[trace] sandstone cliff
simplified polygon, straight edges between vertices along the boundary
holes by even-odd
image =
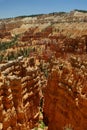
[[[73,130],[86,130],[87,128],[87,110],[86,112],[87,106],[87,90],[86,92],[87,86],[87,64],[87,60],[82,62],[82,59],[75,58],[77,57],[71,57],[71,61],[69,62],[59,59],[58,63],[57,64],[53,66],[52,70],[48,78],[47,86],[44,92],[44,111],[43,109],[44,116],[44,120],[47,125],[49,130],[64,130],[68,129]],[[78,62],[79,59],[79,63]]]
[[[28,66],[21,60],[10,62],[6,64],[1,65],[0,68],[1,69],[0,76],[0,116],[0,129],[7,130],[28,130],[32,128],[37,124],[39,117],[39,106],[40,100],[39,91],[38,72],[37,68]],[[26,61],[29,62],[29,60]]]

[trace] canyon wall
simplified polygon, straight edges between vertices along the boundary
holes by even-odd
[[[87,130],[87,13],[82,13],[77,11],[73,11],[69,13],[54,13],[46,15],[42,15],[33,17],[21,17],[9,19],[0,20],[0,116],[0,130],[30,130],[34,128],[38,129],[39,115],[43,112],[43,119],[44,123],[48,126],[48,130]]]
[[[27,60],[27,63],[26,63],[19,58],[19,60],[10,62],[2,65],[0,65],[0,130],[30,130],[37,124],[39,117],[39,105],[40,101],[39,90],[38,69],[33,66],[30,67],[29,64],[29,60]],[[28,63],[28,68],[27,66]]]
[[[68,129],[73,130],[86,130],[87,128],[87,59],[78,57],[79,56],[71,56],[69,59],[69,61],[59,58],[57,62],[55,63],[55,61],[51,71],[51,72],[49,75],[47,85],[45,90],[44,91],[44,106],[43,110],[44,120],[45,124],[48,125],[48,130],[64,130]]]

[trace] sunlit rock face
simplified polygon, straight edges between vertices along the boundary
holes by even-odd
[[[3,22],[1,23],[0,24],[0,39],[5,39],[3,38],[11,39],[11,33],[7,31],[6,30],[6,26],[4,22]]]
[[[40,122],[39,120],[41,112],[43,113],[43,120],[48,127],[49,130],[87,130],[87,13],[83,13],[78,11],[72,11],[69,13],[54,13],[48,14],[29,17],[22,16],[20,17],[0,20],[0,130],[30,130],[37,126]]]
[[[25,65],[25,67],[23,67],[25,63],[24,62],[19,60],[20,61],[15,61],[4,64],[1,66],[0,67],[1,71],[0,74],[0,116],[0,129],[6,130],[9,129],[20,130],[18,129],[25,130],[29,130],[34,127],[37,123],[39,118],[39,106],[40,100],[39,91],[38,72],[37,68],[33,67],[32,67]]]
[[[87,87],[87,60],[82,61],[82,59],[79,59],[75,57],[71,57],[70,62],[65,61],[60,59],[56,66],[53,67],[51,72],[48,78],[47,86],[44,92],[44,107],[43,111],[44,115],[44,120],[47,125],[48,125],[48,129],[57,130],[69,129],[70,128],[72,130],[82,130],[82,129],[86,130],[87,126]]]

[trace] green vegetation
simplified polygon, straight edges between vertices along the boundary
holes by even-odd
[[[38,130],[37,126],[34,130]]]
[[[11,40],[13,41],[8,42],[4,42],[0,43],[0,51],[2,51],[10,48],[14,46],[15,45],[17,45],[17,41],[16,43],[18,36],[17,35]]]
[[[18,18],[22,18],[31,17],[35,17],[45,15],[43,14],[33,14],[31,15],[26,15],[15,17]]]
[[[4,55],[2,53],[0,56],[0,62],[4,60],[3,59]]]
[[[38,122],[40,123],[40,128],[43,129],[45,128],[45,125],[43,121]]]
[[[55,12],[51,13],[48,14],[52,15],[56,15],[55,14],[61,15],[67,13],[65,12]]]
[[[28,15],[18,16],[15,18],[21,18],[32,17],[32,18],[35,17],[41,16],[45,14],[31,14],[33,15]],[[52,13],[48,13],[51,15],[59,14],[59,15],[67,13],[65,12],[54,12]]]
[[[75,9],[75,11],[86,13],[87,13],[87,10],[83,10]]]
[[[41,121],[43,120],[39,121],[39,126],[34,128],[34,130],[38,130],[39,128],[43,130],[44,130],[46,126],[45,125],[43,121]]]
[[[12,60],[16,59],[21,56],[26,57],[28,57],[31,52],[36,50],[31,47],[25,47],[27,46],[23,47],[23,48],[19,46],[18,42],[17,43],[18,37],[20,35],[15,35],[15,37],[13,37],[13,39],[9,42],[1,42],[0,45],[0,62],[7,61],[8,60]],[[16,47],[18,47],[18,49],[17,51],[15,51],[13,50],[15,48]],[[7,49],[10,49],[11,47],[13,51],[7,51]],[[19,50],[19,47],[21,48]]]
[[[7,57],[8,57],[8,60],[12,60],[16,59],[21,56],[26,57],[28,57],[30,53],[31,51],[32,53],[32,48],[29,47],[29,48],[20,49],[17,53],[12,53],[14,52],[9,53]]]
[[[34,50],[30,47],[26,48],[24,48],[19,50],[16,52],[10,51],[12,52],[10,52],[6,55],[4,55],[5,50],[4,52],[0,54],[0,62],[8,60],[8,61],[11,60],[17,59],[17,58],[21,56],[26,57],[30,56],[28,55]]]

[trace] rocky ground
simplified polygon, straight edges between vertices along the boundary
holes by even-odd
[[[4,19],[0,20],[0,116],[0,130],[87,130],[87,13],[78,11],[72,11],[69,13],[54,13],[43,15],[34,16],[28,17],[23,16],[15,18]]]

